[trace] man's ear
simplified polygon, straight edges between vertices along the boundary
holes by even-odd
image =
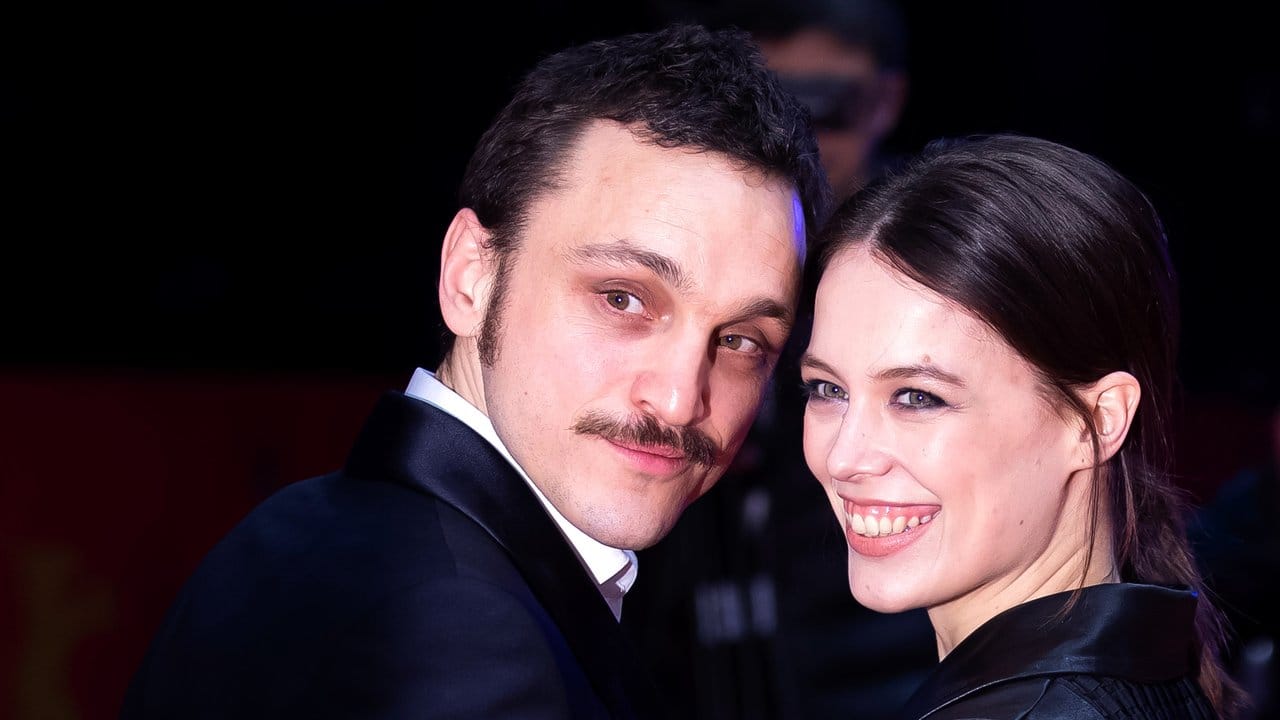
[[[473,337],[479,334],[487,306],[496,264],[487,245],[492,233],[483,227],[472,209],[464,208],[456,213],[447,231],[442,244],[438,290],[442,318],[450,330],[458,337]]]
[[[1137,411],[1141,395],[1141,388],[1136,378],[1127,372],[1117,371],[1102,377],[1081,393],[1081,398],[1090,409],[1098,436],[1100,455],[1094,460],[1093,455],[1092,441],[1087,431],[1081,434],[1083,467],[1103,464],[1117,453],[1125,440]]]

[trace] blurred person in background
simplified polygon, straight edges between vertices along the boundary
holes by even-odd
[[[1243,467],[1219,487],[1191,516],[1190,529],[1193,545],[1211,597],[1220,605],[1232,625],[1226,655],[1227,665],[1252,700],[1241,717],[1248,720],[1272,720],[1280,717],[1280,658],[1276,657],[1280,640],[1280,523],[1275,522],[1280,513],[1280,390],[1274,377],[1260,386],[1250,382],[1236,394],[1263,419],[1268,433],[1263,456]]]
[[[901,10],[889,0],[801,0],[778,8],[775,12],[744,18],[744,26],[751,31],[765,54],[769,66],[778,73],[784,84],[810,109],[818,139],[824,167],[837,198],[844,199],[901,161],[885,144],[898,124],[908,95],[906,30]]]

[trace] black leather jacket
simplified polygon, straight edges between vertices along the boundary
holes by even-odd
[[[1217,717],[1198,685],[1199,646],[1194,629],[1196,595],[1189,591],[1150,585],[1120,583],[1095,586],[1081,590],[1076,606],[1063,618],[1055,618],[1072,593],[1061,593],[1023,603],[990,619],[959,644],[931,673],[905,706],[903,718],[938,720],[966,718],[1014,719],[1065,718],[1109,718],[1212,719]]]

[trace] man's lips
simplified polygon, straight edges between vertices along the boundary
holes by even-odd
[[[608,439],[609,442],[617,446],[634,452],[657,456],[671,460],[681,460],[685,458],[685,454],[679,450],[668,446],[654,445],[646,445],[638,444],[616,439]]]

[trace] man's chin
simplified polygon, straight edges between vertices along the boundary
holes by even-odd
[[[645,549],[654,545],[669,533],[678,518],[678,516],[667,519],[647,519],[643,521],[585,523],[578,525],[586,534],[601,543],[610,547],[637,551]]]
[[[580,494],[571,497],[566,517],[588,536],[610,547],[634,550],[645,549],[657,543],[670,533],[685,510],[715,484],[723,468],[688,467],[685,473],[661,480],[633,475],[624,475],[605,485],[592,488],[593,492],[587,493],[588,488],[579,486]]]

